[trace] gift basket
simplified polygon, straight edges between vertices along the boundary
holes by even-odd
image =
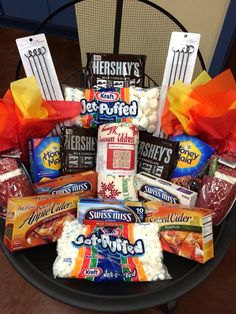
[[[74,73],[62,82],[58,80],[45,34],[16,39],[26,77],[13,82],[1,101],[0,156],[0,215],[1,247],[9,260],[23,277],[38,289],[58,300],[80,308],[110,312],[118,312],[145,309],[165,304],[179,297],[195,287],[213,271],[226,253],[236,229],[232,222],[235,218],[236,172],[236,131],[234,123],[236,116],[236,84],[230,69],[212,78],[204,71],[196,79],[192,80],[199,42],[199,34],[172,33],[162,85],[158,87],[155,81],[145,73],[146,56],[141,54],[122,54],[102,52],[87,52],[87,67]],[[75,80],[77,74],[81,80],[77,85],[71,84],[71,79]],[[10,116],[12,124],[7,123]]]

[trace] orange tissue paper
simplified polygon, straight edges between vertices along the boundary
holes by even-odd
[[[220,152],[229,151],[236,153],[236,83],[231,70],[228,69],[212,79],[204,70],[199,76],[191,85],[187,85],[179,81],[169,88],[162,116],[162,130],[168,135],[172,136],[184,133],[197,137],[212,146]]]
[[[28,139],[35,137],[45,137],[51,132],[57,123],[73,118],[80,114],[81,108],[81,102],[63,101],[49,101],[42,99],[36,81],[34,77],[29,77],[11,83],[11,87],[0,101],[0,151],[4,151],[9,149],[16,148],[20,149],[23,153],[23,157],[27,155],[27,145]]]

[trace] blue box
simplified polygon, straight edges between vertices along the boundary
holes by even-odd
[[[61,172],[59,172],[60,168],[60,137],[46,137],[44,138],[34,138],[29,140],[29,146],[30,168],[31,174],[33,182],[38,182],[42,180],[46,180],[59,177]]]
[[[145,208],[143,202],[137,201],[126,201],[111,199],[87,198],[81,198],[78,203],[77,208],[77,217],[80,223],[84,222],[89,223],[104,224],[113,222],[114,223],[126,223],[145,222]]]

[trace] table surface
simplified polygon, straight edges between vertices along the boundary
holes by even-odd
[[[13,253],[10,253],[3,243],[4,224],[4,220],[0,218],[0,246],[7,257],[9,261],[22,276],[26,280],[35,287],[49,296],[70,305],[88,310],[105,311],[109,312],[114,311],[119,312],[141,310],[158,306],[180,297],[195,287],[206,278],[215,268],[220,262],[226,253],[236,231],[236,202],[230,213],[220,227],[214,228],[214,239],[215,257],[203,265],[195,262],[188,259],[164,252],[164,262],[173,279],[158,282],[132,283],[133,284],[119,282],[109,283],[95,283],[84,280],[68,279],[54,279],[52,272],[52,266],[56,256],[56,243],[33,248]]]

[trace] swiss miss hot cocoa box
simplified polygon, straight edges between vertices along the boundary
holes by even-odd
[[[8,204],[4,238],[4,244],[8,247],[11,252],[28,248],[45,244],[56,241],[61,234],[65,222],[70,221],[75,219],[76,213],[77,203],[79,199],[78,195],[72,194],[74,195],[68,195],[50,196],[46,195],[20,198],[13,198],[9,199]]]
[[[160,238],[163,250],[187,258],[191,259],[198,262],[203,263],[214,257],[213,235],[211,210],[207,209],[184,207],[181,205],[174,205],[155,201],[145,202],[146,218],[146,222],[152,222],[154,221],[159,223],[160,231]]]
[[[79,173],[68,175],[61,176],[58,178],[34,184],[34,189],[35,193],[40,194],[49,194],[53,195],[66,194],[70,194],[75,193],[83,197],[96,197],[97,193],[97,172],[90,170],[92,171],[87,171]]]

